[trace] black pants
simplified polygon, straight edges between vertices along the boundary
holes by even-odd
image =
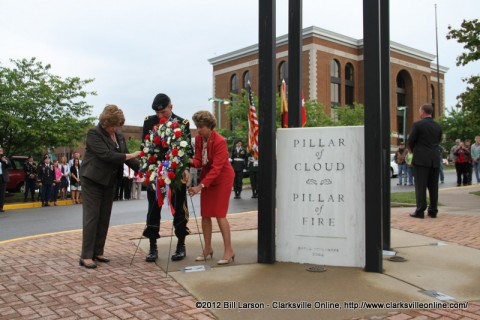
[[[181,244],[184,243],[185,238],[190,232],[187,226],[189,215],[187,200],[186,186],[182,185],[181,189],[172,193],[172,199],[171,199],[175,212],[173,219],[175,234]],[[158,205],[156,197],[156,192],[150,189],[147,189],[148,209],[146,223],[147,225],[142,235],[152,240],[160,239],[160,231],[161,209]],[[164,199],[164,203],[166,204],[168,200]]]
[[[426,191],[428,189],[430,200],[430,204],[428,207],[428,212],[434,214],[438,213],[438,190],[439,172],[439,168],[415,166],[414,174],[415,180],[416,206],[416,214],[423,215],[427,207]]]
[[[43,203],[48,203],[50,197],[52,192],[53,188],[52,184],[42,184],[42,186],[41,199]]]
[[[234,186],[234,190],[236,194],[238,193],[239,195],[242,191],[243,183],[243,170],[241,171],[235,171]]]
[[[457,185],[461,185],[462,183],[462,176],[463,178],[463,185],[467,185],[468,183],[468,170],[469,170],[468,166],[469,164],[465,162],[463,163],[458,163],[458,162],[454,165],[456,165],[457,181]]]
[[[257,193],[257,178],[258,172],[256,171],[252,171],[252,169],[249,173],[250,177],[250,181],[253,195],[256,195]]]
[[[4,202],[5,198],[6,188],[7,182],[4,181],[2,176],[0,174],[0,210],[3,210]]]
[[[25,181],[25,191],[24,195],[25,199],[27,199],[29,191],[31,193],[31,197],[33,201],[35,192],[35,187],[36,181],[34,180],[29,179]]]
[[[131,198],[131,193],[132,179],[130,179],[127,177],[123,177],[122,179],[122,183],[123,199],[128,200]],[[120,197],[122,197],[122,193],[120,193]]]

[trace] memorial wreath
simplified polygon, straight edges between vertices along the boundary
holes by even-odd
[[[140,169],[140,174],[144,176],[146,187],[156,191],[158,204],[162,206],[166,197],[170,200],[172,191],[179,190],[182,184],[182,174],[189,165],[189,161],[192,148],[190,140],[184,133],[186,123],[180,122],[175,118],[169,120],[166,118],[161,118],[159,124],[154,126],[150,133],[145,136],[141,147],[140,160],[141,164]]]

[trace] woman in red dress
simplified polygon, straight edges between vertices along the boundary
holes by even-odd
[[[194,260],[199,261],[206,260],[208,256],[213,257],[213,250],[211,241],[212,237],[212,217],[216,218],[221,232],[224,243],[224,253],[222,259],[217,262],[219,264],[228,264],[232,261],[234,261],[235,255],[231,245],[231,235],[229,223],[226,217],[235,174],[229,161],[228,147],[224,137],[215,131],[216,123],[215,117],[209,111],[199,111],[194,114],[192,118],[197,128],[198,135],[195,138],[195,157],[189,161],[194,168],[202,168],[200,178],[201,184],[187,189],[191,197],[201,191],[201,205],[202,227],[204,236],[205,246],[203,253]]]

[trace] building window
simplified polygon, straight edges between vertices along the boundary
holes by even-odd
[[[345,104],[350,106],[351,107],[355,106],[354,105],[354,69],[352,64],[351,63],[347,63],[345,67]]]
[[[431,104],[433,108],[434,112],[435,115],[435,89],[433,85],[431,85]]]
[[[278,73],[278,92],[280,93],[281,88],[282,80],[285,80],[286,84],[286,88],[288,88],[288,63],[287,61],[283,61],[279,64]]]
[[[249,71],[245,71],[243,75],[243,88],[247,88],[247,85],[249,81],[251,81],[250,71],[249,73]]]
[[[339,106],[340,104],[340,93],[341,95],[340,88],[341,83],[340,74],[340,63],[335,59],[334,58],[331,62],[330,70],[331,78],[330,93],[331,103],[331,107]]]
[[[396,80],[397,108],[397,132],[399,133],[398,138],[404,141],[406,140],[404,137],[405,132],[403,132],[405,127],[403,123],[407,121],[404,116],[404,111],[399,109],[398,107],[407,107],[406,86],[405,79],[401,73],[399,73]],[[405,114],[407,112],[405,109]]]
[[[231,76],[230,83],[230,92],[233,93],[237,94],[238,92],[238,79],[236,74],[234,74]]]

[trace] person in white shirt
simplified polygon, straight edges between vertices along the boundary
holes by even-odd
[[[128,167],[125,163],[124,165],[124,169],[121,189],[123,190],[123,199],[126,200],[130,200],[131,196],[132,184],[134,176],[134,171]],[[122,196],[122,190],[119,195]]]

